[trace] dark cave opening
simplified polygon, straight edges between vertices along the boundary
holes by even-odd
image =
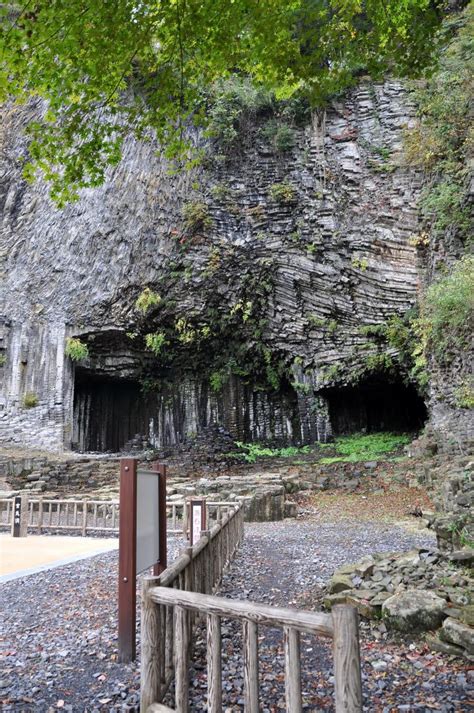
[[[350,433],[363,432],[391,431],[398,432],[413,432],[422,428],[428,417],[426,406],[424,401],[413,385],[408,385],[401,381],[390,381],[385,378],[381,377],[366,380],[355,386],[337,387],[324,390],[323,394],[328,401],[330,421],[334,435],[341,435]]]
[[[128,379],[115,379],[108,377],[97,377],[77,369],[75,383],[73,424],[73,447],[79,451],[118,452],[138,435],[148,433],[148,421],[151,411],[138,382]]]

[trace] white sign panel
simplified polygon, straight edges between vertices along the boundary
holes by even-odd
[[[193,546],[200,540],[201,534],[202,512],[202,505],[199,503],[192,503],[192,540],[191,545]]]
[[[137,574],[147,569],[157,562],[159,557],[159,478],[157,473],[137,470],[137,527],[136,570]]]

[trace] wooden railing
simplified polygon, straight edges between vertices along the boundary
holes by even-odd
[[[167,500],[167,507],[168,517],[170,521],[168,529],[168,534],[187,534],[189,530],[190,509],[188,500],[175,501]],[[218,522],[229,509],[236,507],[236,501],[210,501],[206,500],[206,519],[209,525],[213,522]]]
[[[149,705],[162,700],[173,678],[176,667],[176,660],[182,645],[181,638],[184,634],[181,629],[178,633],[173,622],[173,611],[167,603],[156,607],[154,600],[149,595],[149,591],[157,589],[168,593],[173,602],[176,595],[185,593],[209,595],[216,590],[220,582],[225,568],[232,558],[243,537],[243,510],[237,505],[230,509],[212,529],[203,533],[201,538],[195,546],[187,548],[183,554],[158,577],[145,578],[143,582],[142,598],[141,655],[141,710],[146,711]],[[192,613],[187,619],[188,639],[194,617]]]
[[[49,499],[41,498],[30,498],[28,502],[28,527],[39,532],[46,530],[64,530],[80,532],[84,536],[91,531],[97,532],[118,533],[119,527],[119,500],[90,500],[86,498],[80,499]],[[168,534],[187,534],[189,527],[189,506],[187,501],[169,501],[167,503],[167,513],[170,524],[168,528]],[[236,506],[236,502],[218,501],[206,502],[208,523],[216,522],[232,507]],[[11,527],[13,514],[13,498],[0,499],[0,527]]]
[[[28,528],[41,532],[45,530],[58,530],[77,531],[85,536],[88,531],[118,532],[119,501],[106,501],[85,499],[63,499],[29,498],[28,503]],[[1,499],[0,504],[0,526],[11,526],[13,507],[13,499]]]
[[[284,635],[286,708],[289,713],[301,713],[303,706],[301,682],[300,632],[333,638],[335,685],[335,713],[360,713],[362,706],[361,680],[357,609],[346,605],[334,606],[332,614],[316,613],[275,607],[203,594],[172,590],[156,584],[152,577],[143,582],[141,677],[141,713],[189,713],[189,667],[191,643],[190,634],[193,616],[197,613],[207,618],[207,678],[208,684],[207,713],[222,713],[221,622],[222,617],[241,620],[243,633],[243,655],[244,709],[246,713],[258,713],[260,706],[258,667],[258,625],[282,628]],[[173,709],[161,704],[167,679],[165,674],[171,674],[171,663],[167,660],[172,647],[174,652],[175,700]],[[163,616],[166,622],[166,638],[163,638]]]

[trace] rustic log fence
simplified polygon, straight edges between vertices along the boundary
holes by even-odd
[[[284,636],[285,684],[286,709],[290,713],[302,713],[300,633],[305,633],[332,638],[333,644],[336,713],[360,713],[362,709],[362,696],[357,609],[346,605],[336,605],[331,614],[316,613],[276,607],[156,586],[156,580],[149,578],[142,584],[141,713],[189,713],[189,665],[191,650],[190,634],[193,615],[205,616],[207,624],[207,676],[208,686],[207,713],[222,713],[221,618],[237,619],[242,623],[243,649],[244,707],[245,713],[257,713],[260,709],[260,698],[258,668],[258,626],[265,626],[282,629]],[[175,698],[174,709],[161,704],[174,670]]]
[[[148,593],[156,589],[167,592],[173,602],[175,596],[187,593],[209,596],[217,589],[226,566],[231,560],[243,537],[243,511],[239,505],[233,505],[211,529],[203,532],[200,541],[193,547],[189,547],[158,577],[144,578],[142,592],[141,657],[141,711],[147,711],[149,706],[162,700],[175,675],[180,681],[186,674],[180,653],[189,647],[192,624],[199,611],[179,620],[178,624],[174,623],[173,609],[168,600],[158,607]]]
[[[86,498],[78,499],[51,499],[39,497],[28,499],[28,529],[39,532],[51,530],[56,531],[64,530],[77,532],[84,536],[91,532],[100,532],[114,534],[119,534],[119,500],[91,500]],[[184,500],[180,501],[167,500],[167,516],[170,523],[167,534],[176,535],[186,535],[189,531],[189,502]],[[206,505],[207,511],[207,522],[218,521],[231,507],[235,507],[236,503],[227,501],[207,501]],[[0,499],[0,527],[12,527],[14,498]]]

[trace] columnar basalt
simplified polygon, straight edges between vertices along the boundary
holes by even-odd
[[[84,191],[79,201],[60,210],[51,205],[45,184],[27,185],[21,177],[21,157],[27,151],[22,129],[32,108],[2,110],[0,203],[2,207],[1,244],[1,381],[0,442],[59,450],[73,446],[85,450],[118,450],[135,436],[155,446],[173,445],[217,420],[241,440],[261,439],[296,443],[328,438],[332,430],[327,389],[342,388],[364,379],[397,380],[396,350],[375,345],[361,329],[407,311],[416,303],[419,280],[416,251],[409,241],[417,226],[417,199],[421,178],[404,167],[400,158],[403,132],[413,113],[404,88],[393,80],[380,85],[362,84],[307,127],[294,129],[296,146],[282,156],[275,152],[257,129],[243,152],[221,164],[210,157],[205,168],[172,176],[154,144],[128,141],[122,163],[112,170],[102,188]],[[168,341],[172,328],[176,337],[165,361],[159,362],[143,343],[145,334],[162,332]],[[247,354],[260,355],[259,371],[271,374],[264,388],[258,375],[238,363],[238,354],[228,354],[229,344],[241,342]],[[88,344],[89,358],[76,364],[65,356],[65,339],[73,334]],[[192,230],[183,223],[183,209],[193,203],[205,205],[206,220]],[[231,366],[222,384],[208,383],[216,353],[225,353]],[[146,285],[161,296],[161,304],[143,315],[134,304]]]

